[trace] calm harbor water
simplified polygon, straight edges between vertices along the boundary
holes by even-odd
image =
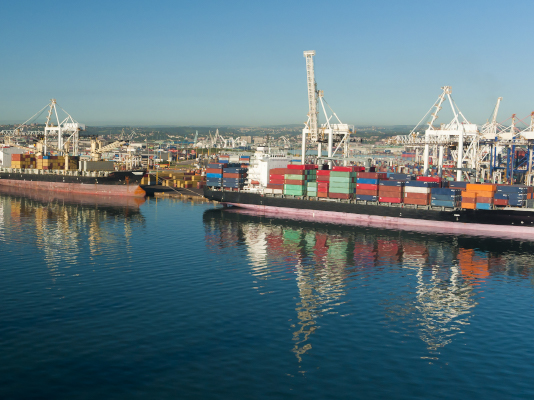
[[[533,242],[462,236],[445,236],[267,218],[218,208],[208,203],[150,199],[145,202],[80,199],[12,192],[0,194],[0,399],[149,399],[305,398],[310,399],[447,399],[534,398],[534,349],[534,246]]]

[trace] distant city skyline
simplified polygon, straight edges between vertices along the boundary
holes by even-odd
[[[50,4],[34,1],[1,3],[0,10],[4,17],[0,25],[2,64],[0,86],[0,124],[20,123],[29,118],[53,98],[80,123],[95,126],[115,125],[150,126],[255,126],[303,124],[308,113],[304,50],[316,50],[315,73],[319,89],[324,90],[325,98],[343,122],[363,126],[415,125],[431,107],[441,92],[440,86],[452,86],[454,100],[469,121],[481,124],[490,117],[498,97],[503,97],[498,120],[505,121],[514,113],[523,120],[534,110],[534,93],[530,76],[531,55],[529,51],[531,34],[527,18],[534,10],[534,3],[526,1],[498,2],[478,1],[462,2],[454,0],[446,3],[415,1],[339,1],[328,4],[314,0],[285,2],[156,1],[70,2],[60,0]],[[437,123],[449,122],[451,115],[446,105]]]

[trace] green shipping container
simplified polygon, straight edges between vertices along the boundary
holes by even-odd
[[[330,174],[330,178],[335,177],[356,178],[357,176],[357,172],[353,172],[337,171],[331,171]]]
[[[343,183],[333,182],[335,183],[330,183],[329,188],[356,188],[356,183]]]
[[[329,182],[331,183],[335,182],[344,183],[352,183],[354,182],[356,178],[348,177],[330,177]]]
[[[303,175],[289,174],[285,174],[285,179],[290,180],[300,180],[305,181],[307,176]]]
[[[330,187],[329,190],[330,193],[336,193],[349,194],[354,193],[354,189],[350,188],[346,188]]]
[[[306,190],[306,186],[304,185],[300,185],[284,184],[284,190]]]

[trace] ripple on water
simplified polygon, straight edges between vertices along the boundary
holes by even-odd
[[[253,398],[441,398],[531,398],[534,394],[531,363],[533,326],[532,244],[476,238],[444,236],[309,223],[213,210],[211,205],[150,199],[138,210],[63,204],[41,204],[34,200],[0,195],[0,381],[0,397],[5,398]]]

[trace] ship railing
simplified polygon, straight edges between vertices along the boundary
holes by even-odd
[[[22,168],[0,167],[0,172],[15,173],[25,173],[45,175],[47,174],[54,175],[80,176],[93,177],[108,177],[110,173],[109,171],[90,171],[68,170],[50,170],[34,169],[28,168],[26,169]]]

